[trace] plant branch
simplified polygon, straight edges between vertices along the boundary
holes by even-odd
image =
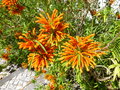
[[[108,48],[116,39],[116,38],[120,36],[120,32],[118,33],[117,33],[115,37],[103,48],[101,49],[103,50],[108,49]]]

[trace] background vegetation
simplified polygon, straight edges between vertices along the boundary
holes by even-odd
[[[52,87],[46,86],[47,87],[39,86],[36,90],[41,90],[41,88],[47,88],[51,90],[78,90],[77,88],[80,88],[84,90],[103,90],[120,89],[120,20],[120,16],[119,12],[115,13],[111,7],[112,4],[114,3],[113,0],[106,1],[106,5],[104,8],[100,9],[99,4],[97,0],[94,1],[90,0],[18,0],[19,4],[25,7],[25,9],[18,15],[11,14],[6,8],[2,6],[2,2],[0,0],[0,50],[0,54],[2,58],[6,58],[7,61],[8,59],[8,64],[12,63],[17,64],[21,66],[21,63],[27,63],[27,55],[31,52],[23,49],[19,49],[19,45],[17,43],[21,41],[23,41],[19,39],[19,37],[22,33],[26,33],[34,28],[36,28],[37,32],[39,31],[40,27],[39,23],[35,23],[36,19],[36,18],[40,13],[44,15],[45,13],[49,13],[51,16],[53,9],[57,9],[59,14],[64,12],[64,21],[68,23],[69,23],[69,28],[66,29],[65,32],[75,37],[76,35],[82,37],[87,36],[91,34],[95,34],[94,38],[93,39],[98,42],[101,42],[101,46],[103,50],[107,50],[107,54],[104,55],[99,58],[95,58],[96,66],[93,70],[91,67],[89,72],[85,71],[81,74],[70,67],[66,67],[66,68],[62,65],[57,63],[51,64],[47,70],[47,74],[51,75],[55,85],[53,89],[50,88]],[[55,53],[57,54],[61,51],[61,48],[58,48]],[[4,51],[5,49],[9,51],[7,51],[7,56],[2,57],[5,53]],[[55,58],[56,62],[60,62],[58,59],[58,55]],[[41,70],[40,73],[36,72],[36,75],[42,73]]]

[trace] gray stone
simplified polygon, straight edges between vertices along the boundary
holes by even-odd
[[[18,86],[17,85],[16,90],[19,90],[23,88],[22,86]]]
[[[17,85],[19,81],[17,79],[16,81],[15,79],[14,84]]]
[[[23,87],[27,85],[27,82],[23,82]]]
[[[24,71],[26,69],[18,68],[20,69],[16,71],[11,74],[5,78],[1,80],[0,81],[0,86],[1,86],[6,82],[10,80],[14,77],[18,75],[20,73]]]
[[[25,81],[29,81],[33,79],[33,77],[27,77],[26,76]]]
[[[34,79],[35,72],[31,71],[30,72],[27,68],[26,70],[21,68],[21,69],[18,70],[14,72],[14,75],[13,73],[11,74],[3,80],[2,80],[0,80],[0,90],[13,90],[11,89],[16,90],[34,90],[34,89],[36,86],[41,84],[42,85],[48,84],[50,82],[48,80],[44,79],[44,75],[46,74],[41,74],[37,79],[35,84],[32,83],[31,80]],[[4,83],[2,84],[1,85],[1,81]]]
[[[34,90],[35,86],[33,83],[31,84],[29,84],[26,88],[25,86],[24,90]]]

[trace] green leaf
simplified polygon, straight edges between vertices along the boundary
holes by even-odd
[[[114,69],[113,77],[113,81],[115,81],[116,77],[119,72],[119,70],[120,70],[118,66]]]
[[[111,69],[117,66],[114,64],[111,65],[107,68]]]
[[[40,45],[47,55],[47,52],[45,48],[39,41],[35,40],[34,41],[36,42]]]

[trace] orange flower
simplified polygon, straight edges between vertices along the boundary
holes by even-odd
[[[4,6],[5,5],[0,5],[0,8],[3,8]]]
[[[11,54],[5,53],[4,54],[3,53],[1,57],[5,60],[9,60],[9,55]]]
[[[16,39],[19,39],[19,35],[20,36],[23,34],[20,32],[15,32],[14,36],[15,36]]]
[[[3,7],[4,6],[6,6],[10,13],[13,14],[21,14],[21,10],[22,12],[25,7],[18,4],[17,3],[18,0],[2,0]]]
[[[36,40],[41,43],[43,44],[47,44],[45,43],[46,39],[45,39],[47,36],[47,34],[40,34],[37,36],[35,29],[35,27],[32,31],[32,32],[29,31],[28,33],[24,34],[21,35],[23,36],[19,36],[19,39],[22,39],[26,42],[20,42],[18,43],[19,45],[20,50],[21,48],[30,50],[31,51],[37,51],[35,50],[42,47],[39,45],[40,44],[34,41]]]
[[[35,46],[34,48],[35,42],[32,41],[32,40],[25,38],[21,36],[20,35],[19,39],[22,39],[26,41],[27,42],[18,42],[20,50],[21,48],[26,49],[27,49],[31,51],[35,51]]]
[[[8,53],[11,49],[12,47],[13,46],[9,45],[5,48],[7,51]]]
[[[27,63],[23,63],[21,64],[22,68],[26,69],[28,66],[28,64]]]
[[[57,16],[58,10],[54,9],[53,14],[50,16],[47,12],[47,17],[46,18],[42,15],[40,13],[40,17],[37,17],[38,20],[35,22],[42,24],[43,29],[41,29],[39,30],[43,33],[46,33],[46,31],[49,35],[48,34],[49,38],[49,42],[54,43],[55,42],[56,43],[65,37],[63,36],[67,34],[62,32],[64,31],[64,29],[68,27],[68,23],[63,23],[65,22],[61,21],[63,18],[63,13],[58,16],[58,14]]]
[[[120,14],[118,14],[117,17],[117,19],[120,19]]]
[[[6,6],[12,6],[16,5],[16,4],[18,0],[2,0],[2,4]]]
[[[45,52],[42,48],[40,49],[38,50],[40,51],[36,51],[39,53],[30,53],[28,56],[28,61],[29,65],[37,71],[41,71],[40,70],[45,68],[43,67],[48,67],[48,60],[50,62],[54,61],[52,59],[54,55],[53,54],[55,48],[53,47],[45,46],[46,51]]]
[[[97,14],[97,11],[95,10],[90,10],[91,15],[93,16]]]
[[[96,65],[94,61],[94,56],[99,56],[103,54],[105,54],[105,53],[98,51],[100,52],[96,52],[102,48],[97,47],[99,46],[99,43],[97,42],[93,42],[93,40],[89,38],[95,35],[93,34],[91,35],[90,35],[86,37],[82,37],[76,36],[76,40],[74,37],[70,36],[69,35],[70,40],[67,42],[63,44],[65,45],[61,47],[63,47],[63,49],[61,53],[60,52],[61,56],[60,60],[62,60],[61,63],[66,62],[67,67],[68,65],[72,65],[72,68],[76,67],[78,70],[79,68],[82,73],[82,69],[85,67],[88,72],[89,70],[89,68],[87,67],[92,66],[93,69],[95,65]]]
[[[116,0],[109,0],[109,4],[112,5],[115,1]]]
[[[55,90],[55,86],[52,84],[48,84],[48,85],[50,88],[50,90]]]
[[[50,90],[55,90],[56,86],[55,88],[56,83],[55,79],[56,79],[54,75],[48,74],[46,74],[45,77],[45,79],[49,80],[51,82],[47,85],[50,87]]]
[[[43,68],[42,73],[46,73],[46,69],[45,71]]]
[[[62,90],[65,88],[61,85],[59,85],[59,89]]]
[[[55,80],[55,77],[54,76],[50,74],[46,74],[45,77],[45,79],[50,80]]]
[[[19,43],[19,48],[27,49],[32,52],[33,52],[35,53],[30,53],[28,56],[28,61],[29,65],[37,71],[40,71],[42,68],[42,71],[44,67],[48,67],[48,61],[52,62],[53,61],[52,59],[54,55],[53,54],[55,48],[56,48],[55,46],[51,46],[51,45],[46,43],[48,39],[47,35],[49,34],[41,34],[37,35],[35,29],[33,29],[31,33],[30,30],[28,33],[24,34],[21,35],[23,36],[19,36],[19,38],[24,40],[26,42],[19,42],[18,45]]]
[[[10,13],[15,15],[16,14],[22,14],[20,13],[24,10],[22,9],[25,9],[25,7],[18,4],[16,4],[12,9],[11,7]]]

